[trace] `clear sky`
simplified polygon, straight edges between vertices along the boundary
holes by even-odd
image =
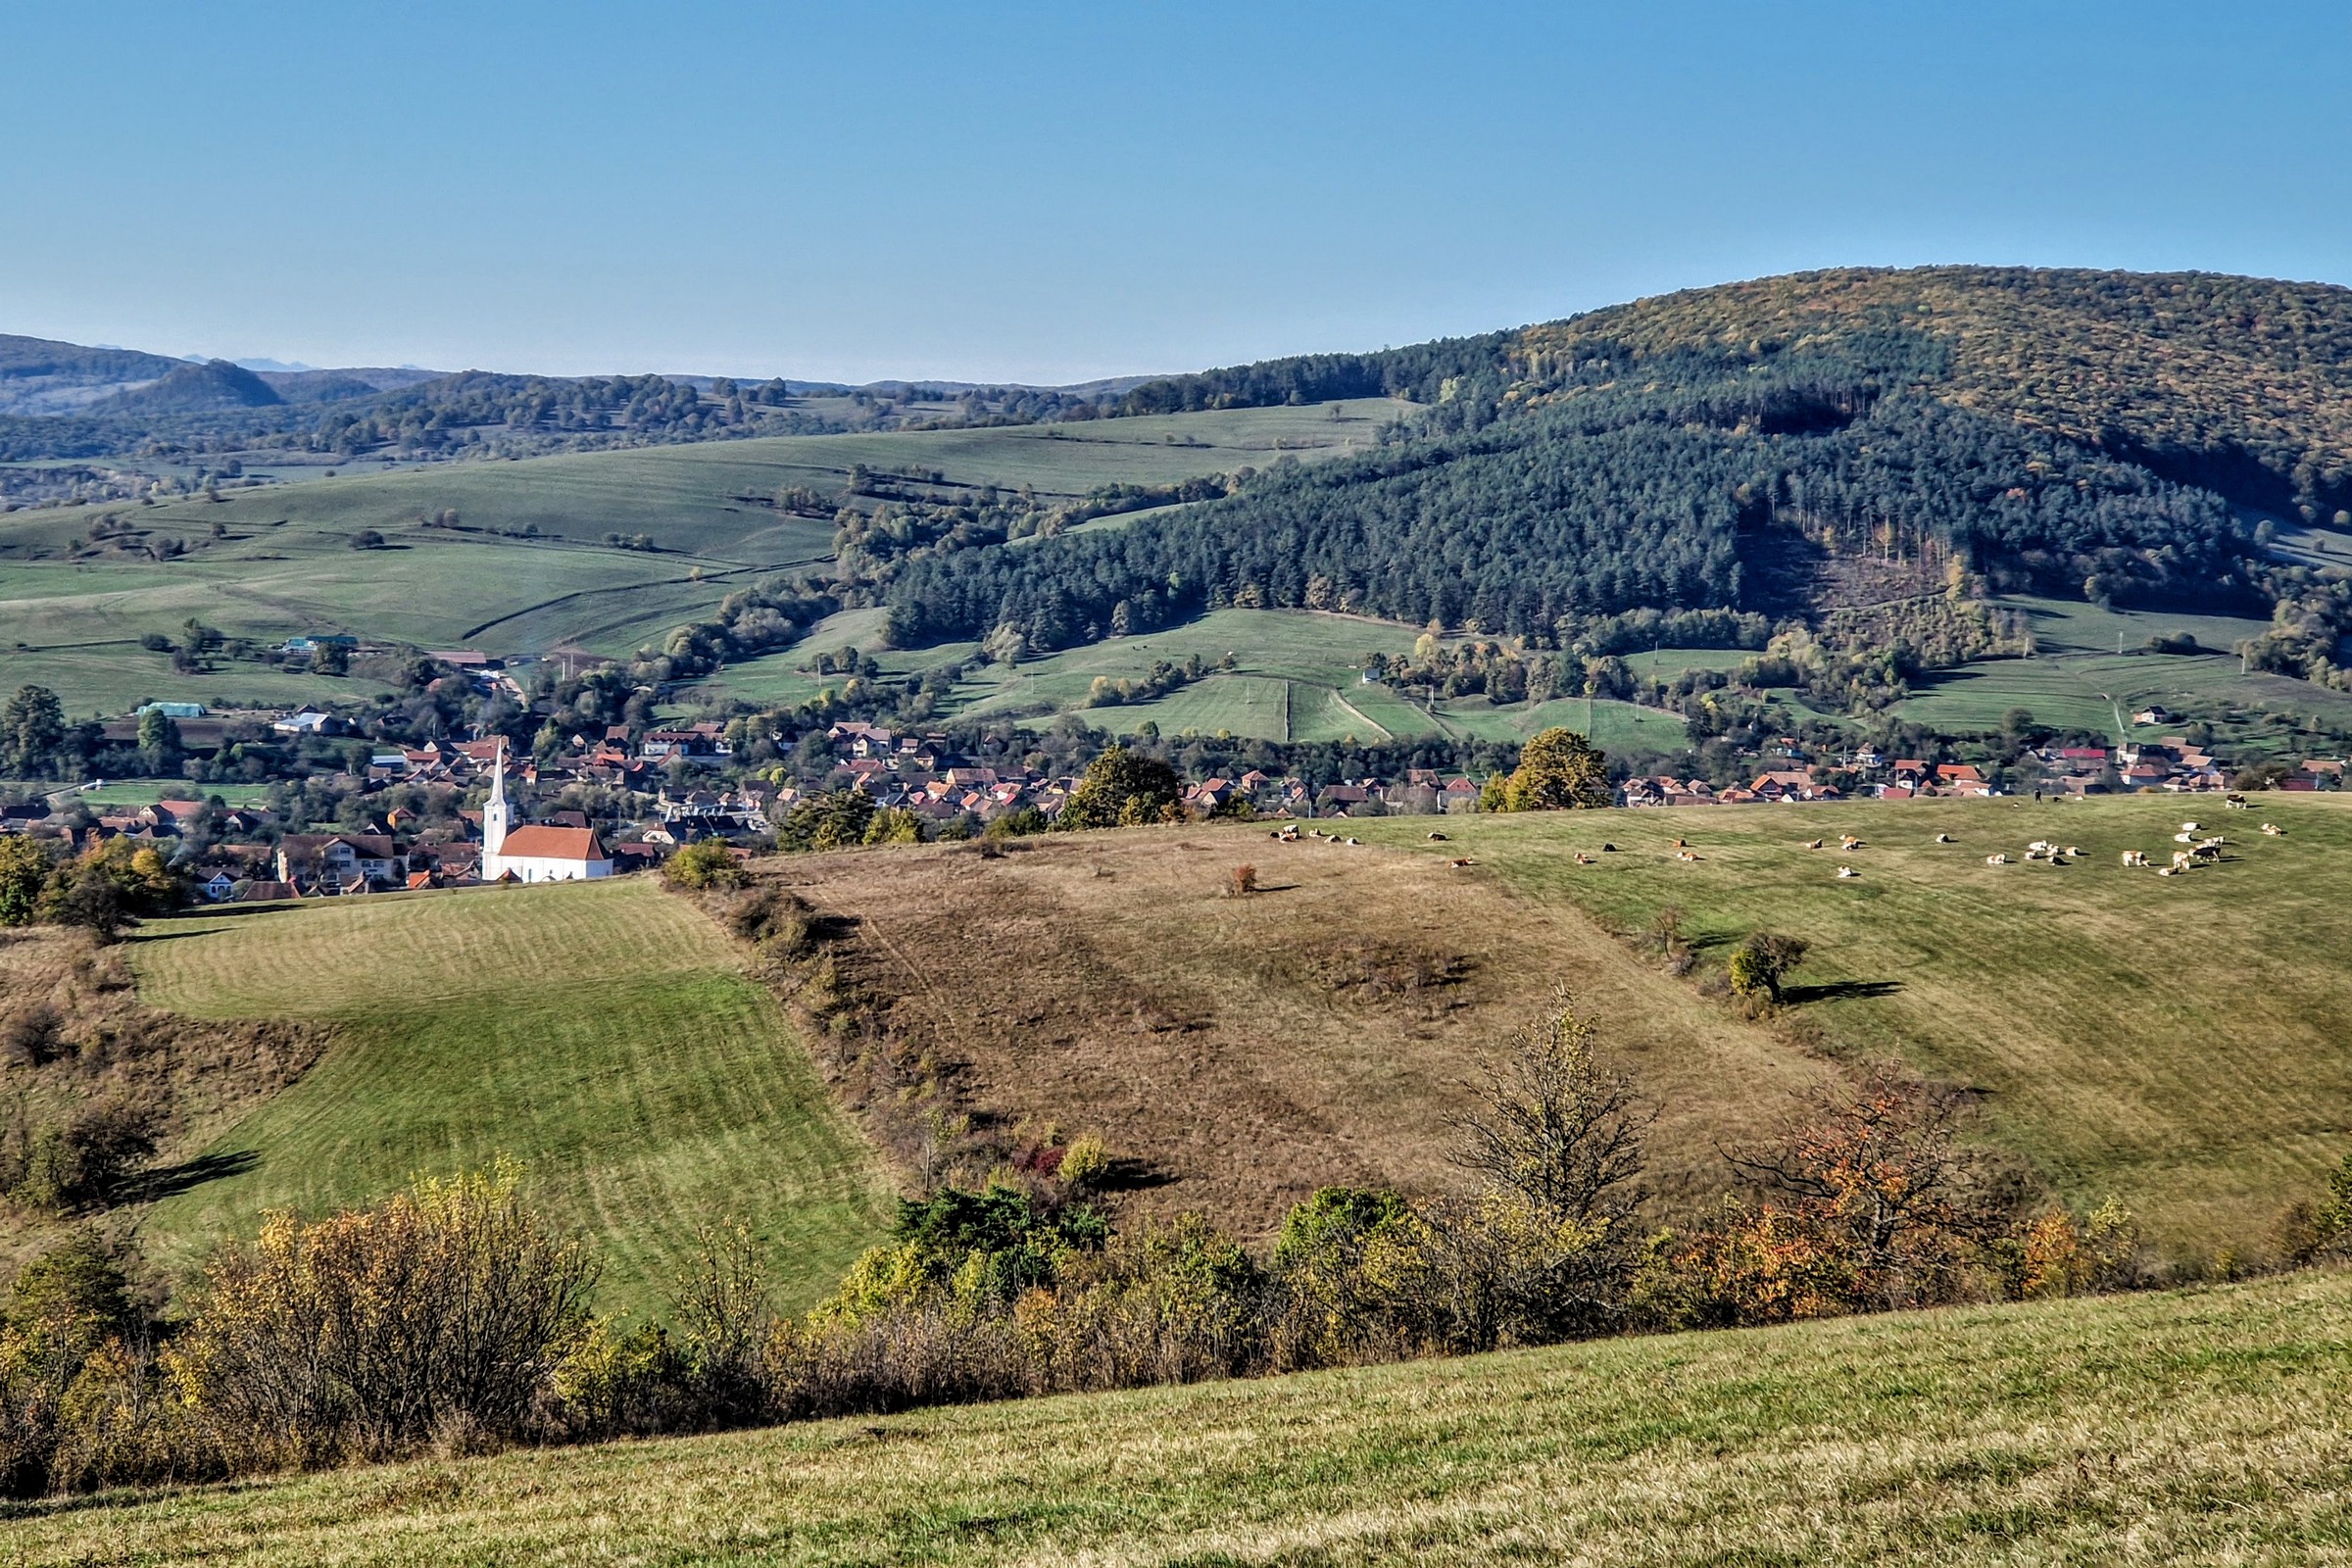
[[[1053,382],[1482,331],[1689,285],[1820,266],[1955,261],[2216,270],[2352,283],[2352,4],[1774,3],[1576,5],[1179,3],[768,5],[174,4],[10,4],[0,24],[0,330],[226,357],[551,371],[683,370],[859,380],[899,375]]]

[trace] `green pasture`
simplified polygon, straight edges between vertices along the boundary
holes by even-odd
[[[657,1309],[702,1226],[742,1219],[764,1241],[785,1296],[804,1305],[831,1288],[851,1259],[886,1229],[888,1190],[876,1158],[837,1107],[771,997],[741,974],[739,957],[705,913],[645,880],[343,900],[205,914],[144,926],[129,950],[145,1000],[196,1016],[294,1018],[331,1027],[336,1039],[318,1067],[229,1130],[203,1157],[221,1174],[157,1203],[142,1226],[149,1252],[169,1267],[186,1267],[222,1235],[250,1235],[267,1208],[318,1213],[386,1196],[416,1176],[484,1168],[502,1154],[525,1161],[530,1189],[557,1221],[590,1235],[607,1262],[599,1298],[609,1308]]]
[[[137,639],[197,618],[231,635],[270,641],[303,632],[337,631],[429,647],[468,646],[509,657],[564,648],[621,657],[710,610],[730,590],[764,574],[822,562],[831,550],[832,523],[777,512],[777,492],[798,486],[838,493],[856,466],[955,491],[992,485],[1072,498],[1112,482],[1153,484],[1295,458],[1308,462],[1361,449],[1407,405],[1375,401],[1053,425],[752,440],[375,468],[138,506],[34,510],[0,516],[0,647],[15,677],[52,686],[74,711],[120,710],[148,696],[198,696],[180,684],[149,688]],[[136,554],[116,550],[74,562],[66,554],[98,516],[116,516],[136,529]],[[291,677],[236,689],[296,702],[335,694]],[[650,536],[656,552],[607,548],[606,535]],[[182,541],[186,554],[158,562],[143,552],[166,538]],[[446,510],[458,514],[459,530],[421,526]],[[371,529],[387,547],[355,551],[354,538]]]
[[[1615,931],[1642,933],[1670,906],[1710,966],[1753,930],[1788,932],[1812,943],[1789,1010],[1820,1029],[1827,1049],[1849,1059],[1898,1054],[1929,1074],[1978,1092],[1990,1133],[2074,1204],[2094,1205],[2112,1193],[2139,1211],[2162,1251],[2186,1261],[2261,1253],[2276,1216],[2352,1151],[2352,991],[2342,983],[2342,954],[2352,947],[2352,798],[2264,793],[2249,811],[2227,810],[2219,798],[2133,796],[2036,804],[2017,799],[1695,808],[1448,818],[1446,856],[1462,856],[1531,897],[1573,904]],[[2126,849],[2167,862],[2183,820],[2230,839],[2222,863],[2170,879],[2120,864]],[[1369,821],[1354,829],[1369,840],[1427,848],[1411,823]],[[2062,866],[2023,859],[2034,838],[2081,848],[2082,858]],[[1679,860],[1673,840],[1686,839],[1697,861]],[[1844,833],[1866,840],[1850,853],[1836,848]]]
[[[2005,596],[1993,602],[2000,607],[2025,612],[2041,653],[2117,653],[2119,638],[2125,653],[2142,648],[2150,638],[2188,632],[2205,648],[2227,655],[2241,640],[2260,636],[2270,625],[2265,619],[2161,611],[2102,609],[2090,603],[2025,596]]]
[[[2238,731],[2270,712],[2315,727],[2352,727],[2352,695],[2275,675],[2240,673],[2237,658],[2224,655],[2174,656],[2109,653],[1989,661],[1918,677],[1913,696],[1893,710],[1899,716],[1948,733],[1996,732],[2007,710],[2023,708],[2043,724],[2093,731],[2118,739],[2151,739],[2180,729],[2179,719],[2155,725],[2132,725],[2132,713],[2152,705]]]
[[[2221,1288],[1635,1339],[1378,1368],[847,1418],[746,1433],[450,1459],[170,1492],[14,1505],[7,1545],[21,1562],[374,1568],[504,1563],[632,1564],[1349,1564],[1639,1563],[1666,1568],[2180,1562],[2277,1565],[2338,1561],[2352,1541],[2352,1477],[2334,1416],[2352,1396],[2352,1276],[2315,1271]]]

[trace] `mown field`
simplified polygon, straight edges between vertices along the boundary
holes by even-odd
[[[1409,657],[1419,629],[1359,616],[1293,610],[1223,610],[1177,626],[1076,648],[1005,667],[973,662],[948,705],[960,717],[1015,716],[1040,726],[1058,713],[1080,712],[1092,726],[1131,735],[1150,722],[1163,735],[1195,733],[1284,741],[1379,741],[1433,735],[1514,741],[1560,722],[1591,731],[1601,746],[1620,752],[1681,752],[1689,742],[1680,716],[1623,702],[1578,700],[1496,708],[1481,696],[1440,701],[1428,707],[1385,685],[1361,683],[1360,671],[1369,656]],[[976,644],[962,643],[897,651],[884,646],[882,612],[858,609],[830,618],[794,649],[729,668],[696,689],[760,703],[803,702],[841,678],[812,675],[806,667],[817,653],[852,647],[874,655],[886,674],[898,675],[975,660]],[[1198,656],[1213,672],[1159,698],[1101,707],[1088,707],[1095,679],[1142,681],[1156,661],[1182,664]],[[1708,652],[1665,652],[1656,657],[1674,667],[1705,667],[1718,656]],[[1236,662],[1231,672],[1216,668],[1229,653]]]
[[[1079,496],[1108,482],[1160,483],[1296,457],[1307,462],[1360,448],[1406,406],[1372,400],[1296,409],[1243,410],[1078,424],[753,440],[376,469],[138,506],[25,511],[0,517],[0,637],[16,678],[51,684],[75,711],[221,690],[300,699],[338,688],[241,671],[174,678],[167,659],[137,649],[140,634],[174,631],[192,614],[235,637],[272,638],[323,630],[512,655],[566,646],[622,655],[715,605],[739,578],[823,560],[830,551],[831,522],[780,514],[768,503],[787,486],[838,492],[856,465],[956,486],[1033,487],[1041,496]],[[116,514],[140,531],[137,543],[179,538],[189,552],[166,562],[114,554],[74,564],[64,554],[100,514]],[[647,535],[662,548],[653,553],[606,548],[607,534]],[[442,510],[456,511],[465,532],[418,526]],[[387,549],[352,550],[363,529],[383,534]]]
[[[183,1266],[222,1234],[250,1234],[268,1207],[317,1212],[388,1195],[416,1175],[484,1168],[502,1154],[526,1161],[530,1191],[558,1221],[592,1234],[609,1263],[599,1298],[609,1308],[656,1307],[702,1226],[741,1218],[764,1240],[787,1293],[803,1304],[823,1293],[887,1223],[887,1184],[766,993],[744,978],[736,953],[703,912],[646,881],[376,898],[199,915],[143,927],[130,949],[144,1001],[191,1016],[310,1019],[334,1025],[339,1041],[311,1073],[237,1125],[206,1152],[234,1172],[158,1202],[141,1228],[151,1257]]]
[[[2182,1562],[2278,1565],[2337,1561],[2352,1551],[2352,1465],[2333,1415],[2352,1396],[2352,1277],[2332,1271],[2180,1293],[1828,1321],[1777,1329],[1640,1339],[1376,1369],[909,1413],[731,1435],[434,1462],[111,1500],[20,1505],[0,1544],[18,1562],[281,1565],[1001,1563],[1858,1565]]]
[[[2352,877],[2352,803],[2336,797],[2263,795],[2252,812],[2226,811],[2217,798],[2127,797],[2042,805],[2011,799],[1817,807],[1714,808],[1575,815],[1447,818],[1448,844],[1427,845],[1421,819],[1367,820],[1349,828],[1368,841],[1476,858],[1481,873],[1544,904],[1570,904],[1617,930],[1643,931],[1670,905],[1710,962],[1758,928],[1796,934],[1814,946],[1796,980],[1795,1014],[1816,1021],[1835,1055],[1901,1055],[1929,1073],[1980,1090],[1990,1131],[2072,1201],[2091,1205],[2113,1193],[2140,1211],[2159,1250],[2183,1263],[2260,1251],[2282,1204],[2310,1194],[2352,1147],[2352,997],[2341,979],[2352,920],[2341,892]],[[2162,864],[2183,819],[2231,840],[2223,863],[2173,879],[2120,866],[2121,851],[2139,848]],[[2036,837],[2082,848],[2082,858],[2061,867],[2021,858]],[[1867,841],[1848,854],[1835,848],[1846,831]],[[2259,834],[2264,819],[2287,829],[2284,838]],[[1677,859],[1676,837],[1701,858]],[[1986,865],[1997,851],[2019,863]],[[1840,862],[1862,874],[1838,881]]]
[[[2042,724],[2102,734],[2115,739],[2151,739],[2180,730],[2180,719],[2150,725],[2132,723],[2132,713],[2150,705],[2226,725],[2259,740],[2262,715],[2278,713],[2293,724],[2352,727],[2352,696],[2276,674],[2241,673],[2234,655],[2168,656],[2109,653],[1986,662],[1921,677],[1913,683],[1917,694],[1892,710],[1899,716],[1949,733],[1997,733],[2006,712],[2022,707]]]

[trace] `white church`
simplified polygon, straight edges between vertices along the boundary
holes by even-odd
[[[604,878],[613,875],[613,862],[594,829],[535,824],[512,826],[512,810],[505,790],[505,750],[502,745],[496,756],[491,793],[482,810],[483,849],[480,875],[485,883],[507,878],[525,883]]]

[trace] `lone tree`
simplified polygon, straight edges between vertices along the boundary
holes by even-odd
[[[1501,809],[1513,811],[1606,808],[1612,800],[1605,756],[1581,734],[1562,726],[1540,732],[1522,751],[1520,763],[1502,788]]]
[[[1804,938],[1767,932],[1751,934],[1731,956],[1728,967],[1734,990],[1743,997],[1767,999],[1775,1004],[1783,1000],[1783,981],[1788,973],[1801,965],[1810,946]]]
[[[1105,750],[1088,768],[1078,788],[1070,796],[1054,825],[1061,830],[1146,824],[1162,820],[1181,796],[1181,780],[1168,763],[1114,746]]]
[[[1632,1207],[1643,1159],[1643,1144],[1657,1109],[1641,1099],[1630,1076],[1604,1066],[1595,1049],[1596,1020],[1577,1013],[1563,993],[1549,1012],[1515,1031],[1504,1061],[1489,1073],[1479,1106],[1456,1117],[1452,1124],[1461,1141],[1455,1162],[1483,1177],[1493,1189],[1516,1195],[1549,1216],[1585,1224],[1620,1216]]]

